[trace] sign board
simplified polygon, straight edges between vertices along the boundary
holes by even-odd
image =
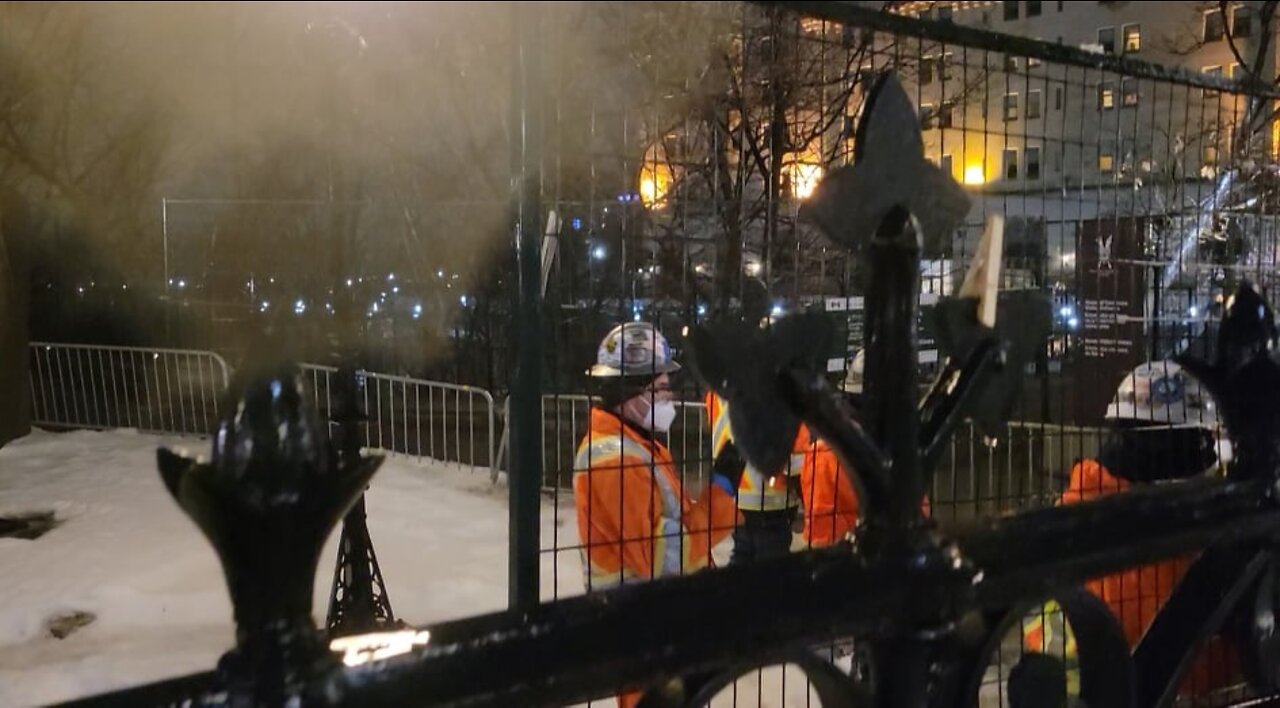
[[[1075,389],[1079,402],[1080,424],[1101,424],[1107,407],[1123,377],[1146,358],[1143,321],[1147,276],[1146,268],[1138,263],[1144,258],[1143,240],[1144,220],[1131,218],[1109,218],[1084,222],[1078,233],[1077,253],[1082,357]]]

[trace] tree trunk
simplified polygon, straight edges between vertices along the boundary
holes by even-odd
[[[24,202],[16,193],[0,190],[0,402],[0,448],[12,440],[26,435],[30,428],[28,318],[29,314],[30,276],[27,242],[29,236]]]

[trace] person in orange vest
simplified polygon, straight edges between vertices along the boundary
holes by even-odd
[[[684,574],[709,566],[712,547],[727,538],[739,520],[733,497],[739,480],[718,474],[698,498],[687,495],[668,449],[656,436],[667,432],[675,417],[669,374],[680,370],[663,335],[649,323],[625,323],[608,332],[598,348],[596,363],[587,373],[600,383],[602,403],[589,411],[589,429],[576,451],[573,481],[579,537],[582,543],[584,582],[589,593],[653,579]],[[631,708],[639,702],[641,693],[619,695],[619,708]]]
[[[735,472],[740,476],[737,492],[737,507],[744,521],[733,532],[733,548],[729,564],[737,564],[758,559],[784,555],[790,551],[793,537],[792,525],[802,498],[797,489],[800,472],[811,444],[808,428],[801,424],[787,467],[765,474],[743,459],[735,446],[727,402],[713,391],[707,391],[704,400],[712,432],[713,469],[722,474],[730,475]]]
[[[1222,470],[1230,455],[1229,443],[1214,438],[1218,422],[1214,403],[1196,380],[1184,374],[1177,363],[1156,360],[1136,367],[1122,382],[1105,416],[1116,428],[1103,445],[1096,459],[1080,459],[1072,468],[1068,483],[1059,500],[1060,505],[1077,503],[1128,490],[1131,485],[1186,478]],[[1136,646],[1195,558],[1194,554],[1126,570],[1088,582],[1086,588],[1105,602],[1119,622],[1131,648]],[[1069,686],[1078,691],[1075,640],[1058,607],[1052,601],[1023,622],[1024,649],[1036,652],[1051,652],[1064,658],[1069,672]],[[1183,692],[1200,692],[1229,685],[1239,678],[1230,647],[1216,636],[1185,677]]]
[[[824,440],[815,438],[804,459],[800,477],[801,494],[804,508],[804,539],[809,547],[823,547],[843,540],[853,532],[859,517],[859,504],[856,491],[837,454]],[[864,350],[859,350],[848,369],[841,387],[850,404],[856,408],[861,402],[865,356]],[[926,498],[922,505],[925,515],[931,514],[930,502]]]

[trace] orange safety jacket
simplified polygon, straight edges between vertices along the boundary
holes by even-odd
[[[787,479],[800,474],[811,440],[807,427],[802,424],[796,439],[786,468],[766,475],[749,463],[745,467],[738,488],[737,500],[738,508],[743,511],[777,511],[793,508],[801,502],[788,488]],[[712,431],[712,459],[716,458],[728,443],[734,439],[730,423],[728,403],[711,391],[705,395],[705,404]]]
[[[801,474],[801,490],[805,511],[804,537],[810,547],[820,547],[833,544],[842,540],[855,528],[859,515],[859,503],[856,491],[837,455],[825,440],[816,439],[806,455]],[[931,515],[931,505],[926,497],[922,503],[922,511],[927,516]]]
[[[727,537],[739,520],[730,492],[714,483],[696,502],[685,494],[668,449],[607,410],[591,408],[589,430],[576,452],[573,481],[587,592],[654,578],[676,576],[708,566],[712,547]]]
[[[855,526],[858,516],[858,501],[855,489],[842,468],[836,455],[825,441],[817,440],[806,455],[801,474],[801,490],[804,506],[804,538],[810,547],[820,547],[830,545],[843,539]]]
[[[1106,603],[1119,622],[1131,649],[1136,646],[1197,556],[1190,555],[1129,569],[1088,582],[1086,588]],[[1182,686],[1182,693],[1196,693],[1232,685],[1238,678],[1238,661],[1229,646],[1215,636],[1196,659],[1186,674]],[[1060,498],[1061,504],[1073,504],[1124,491],[1130,487],[1130,483],[1113,475],[1098,460],[1084,459],[1073,466],[1068,484]],[[1062,624],[1061,610],[1053,602],[1023,623],[1024,646],[1033,651],[1045,651],[1057,641],[1065,642],[1066,659],[1074,663],[1076,649],[1074,637]],[[1055,624],[1063,634],[1060,639],[1053,636]]]

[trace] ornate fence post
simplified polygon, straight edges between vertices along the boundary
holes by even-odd
[[[219,662],[217,682],[231,705],[294,705],[300,702],[318,704],[332,700],[329,682],[320,679],[338,663],[323,644],[312,617],[312,595],[319,556],[331,529],[356,500],[382,461],[381,457],[346,457],[329,448],[321,422],[305,403],[303,382],[296,366],[277,367],[250,381],[236,405],[226,413],[215,434],[211,462],[196,461],[163,448],[158,453],[159,472],[170,494],[212,543],[221,561],[235,612],[236,646]]]

